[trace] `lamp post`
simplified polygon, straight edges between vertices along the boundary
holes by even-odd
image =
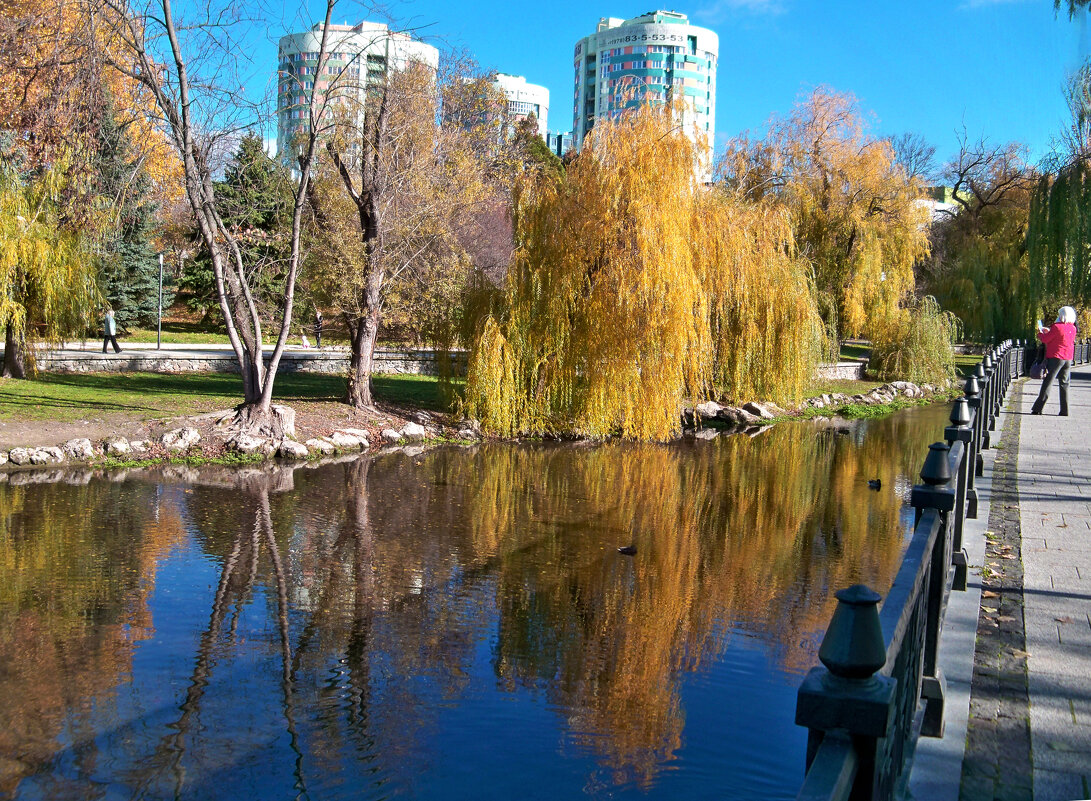
[[[158,301],[157,336],[157,350],[161,350],[162,307],[163,272],[164,262],[163,252],[158,252],[159,270]]]

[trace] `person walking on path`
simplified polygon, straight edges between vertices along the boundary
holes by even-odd
[[[1053,326],[1047,328],[1039,326],[1037,337],[1046,347],[1046,371],[1038,397],[1031,410],[1031,414],[1040,415],[1049,396],[1051,384],[1056,377],[1059,386],[1060,416],[1068,416],[1068,393],[1071,363],[1074,357],[1074,345],[1076,337],[1076,312],[1071,306],[1064,306],[1059,311],[1057,319]]]
[[[323,321],[321,312],[317,310],[315,312],[315,318],[313,326],[313,330],[315,338],[315,348],[321,348],[321,338],[323,326]]]
[[[116,339],[116,324],[113,309],[106,309],[103,323],[104,337],[102,353],[107,353],[107,344],[112,344],[115,353],[120,353],[121,350]]]

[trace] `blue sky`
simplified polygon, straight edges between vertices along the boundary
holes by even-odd
[[[873,117],[876,134],[917,132],[935,146],[941,163],[954,155],[963,126],[971,141],[985,135],[992,142],[1019,141],[1029,146],[1033,160],[1045,154],[1067,116],[1062,94],[1065,78],[1088,53],[1086,20],[1069,21],[1066,12],[1056,16],[1048,0],[693,0],[674,0],[665,7],[688,14],[692,23],[713,29],[720,39],[717,104],[717,144],[744,130],[759,131],[772,113],[786,113],[800,94],[823,84],[855,95]],[[571,130],[572,58],[575,41],[593,32],[600,16],[631,18],[653,9],[651,2],[555,0],[535,3],[451,0],[408,0],[387,5],[390,17],[438,45],[467,49],[483,67],[520,75],[551,90],[550,130]],[[346,4],[335,13],[337,22],[382,18],[357,5]],[[268,70],[275,70],[275,44],[269,43]],[[322,6],[311,2],[315,22]]]

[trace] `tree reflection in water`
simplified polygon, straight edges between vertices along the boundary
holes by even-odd
[[[489,649],[494,693],[545,698],[563,742],[594,755],[601,767],[584,788],[625,784],[649,790],[683,745],[686,723],[681,691],[686,675],[731,658],[732,643],[761,644],[782,670],[800,673],[812,664],[836,589],[860,581],[888,587],[905,541],[903,497],[945,416],[938,413],[818,428],[784,424],[753,438],[739,435],[672,445],[489,445],[395,454],[275,473],[190,472],[180,514],[198,553],[218,565],[207,628],[194,634],[187,679],[177,675],[174,713],[146,714],[140,728],[120,726],[112,781],[123,781],[136,797],[217,797],[260,786],[267,796],[364,797],[419,794],[420,774],[452,708],[479,702],[481,645]],[[117,542],[94,553],[94,523],[37,539],[25,533],[0,541],[0,571],[21,578],[0,583],[0,592],[38,582],[16,615],[0,609],[5,642],[64,642],[88,650],[89,639],[119,636],[79,611],[91,605],[125,610],[136,621],[154,587],[155,561],[168,558],[163,534],[137,521],[117,528]],[[30,670],[0,673],[5,697],[29,699],[2,709],[18,736],[0,740],[0,757],[20,760],[0,790],[13,794],[20,777],[54,759],[61,728],[79,717],[78,704],[30,680]],[[128,650],[118,663],[49,661],[63,685],[101,705],[126,678]],[[139,577],[70,583],[45,564],[95,564],[96,575]],[[106,505],[118,485],[96,482],[67,504]],[[151,473],[122,486],[153,494],[169,476]],[[0,486],[0,511],[25,502],[12,488]],[[43,639],[25,621],[27,613],[51,634]],[[869,492],[866,479],[880,477],[885,491]],[[620,556],[616,547],[635,543],[636,556]],[[19,751],[15,739],[39,745]]]
[[[12,797],[21,780],[69,749],[68,758],[88,769],[102,758],[94,737],[97,720],[110,717],[117,700],[116,688],[131,674],[134,646],[154,634],[147,600],[155,585],[157,564],[185,537],[178,511],[171,503],[161,503],[155,485],[98,482],[89,487],[90,474],[69,473],[65,482],[43,487],[23,482],[19,473],[0,487],[0,798]],[[65,797],[64,787],[46,776],[44,797]]]
[[[296,790],[306,793],[295,716],[287,581],[273,527],[269,492],[291,490],[290,472],[270,473],[243,473],[235,482],[242,493],[238,506],[245,510],[252,510],[253,522],[249,528],[240,528],[235,535],[229,552],[223,563],[208,626],[201,637],[193,670],[185,696],[179,706],[180,716],[166,726],[168,730],[151,756],[132,774],[130,781],[137,789],[136,797],[181,797],[187,788],[184,760],[190,743],[202,737],[193,731],[200,718],[201,704],[210,683],[218,652],[224,647],[237,647],[238,628],[241,609],[252,599],[262,548],[267,549],[276,596],[276,617],[282,668],[283,715],[291,749],[296,755]]]

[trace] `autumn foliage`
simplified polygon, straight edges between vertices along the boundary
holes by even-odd
[[[834,337],[875,335],[885,326],[914,289],[914,264],[929,253],[927,210],[920,202],[922,186],[897,163],[890,141],[871,135],[855,98],[822,87],[799,101],[787,117],[772,117],[764,138],[739,137],[730,144],[718,170],[720,179],[741,196],[788,212],[798,251],[812,265],[827,325]]]
[[[50,164],[60,153],[69,154],[67,168],[77,173],[90,170],[89,161],[104,113],[114,113],[139,156],[142,167],[151,180],[155,198],[164,208],[182,197],[181,163],[172,151],[154,108],[154,100],[137,82],[111,65],[125,59],[123,44],[113,34],[116,13],[97,4],[90,6],[69,0],[7,0],[0,4],[0,130],[18,132],[25,155],[32,165]]]
[[[533,178],[522,183],[515,204],[516,250],[501,305],[480,320],[470,360],[466,408],[489,428],[505,434],[574,431],[586,435],[662,440],[679,432],[682,400],[725,393],[734,398],[797,398],[818,356],[823,337],[805,264],[793,256],[787,217],[777,210],[765,209],[700,185],[696,178],[697,154],[692,143],[674,127],[670,111],[646,108],[617,120],[600,122],[563,178]]]
[[[0,169],[0,326],[5,332],[4,376],[24,378],[23,357],[22,342],[55,341],[90,324],[93,320],[99,295],[95,280],[95,267],[84,237],[70,226],[64,225],[59,212],[59,201],[69,182],[65,175],[66,162],[61,161],[31,181],[23,181],[10,170]]]

